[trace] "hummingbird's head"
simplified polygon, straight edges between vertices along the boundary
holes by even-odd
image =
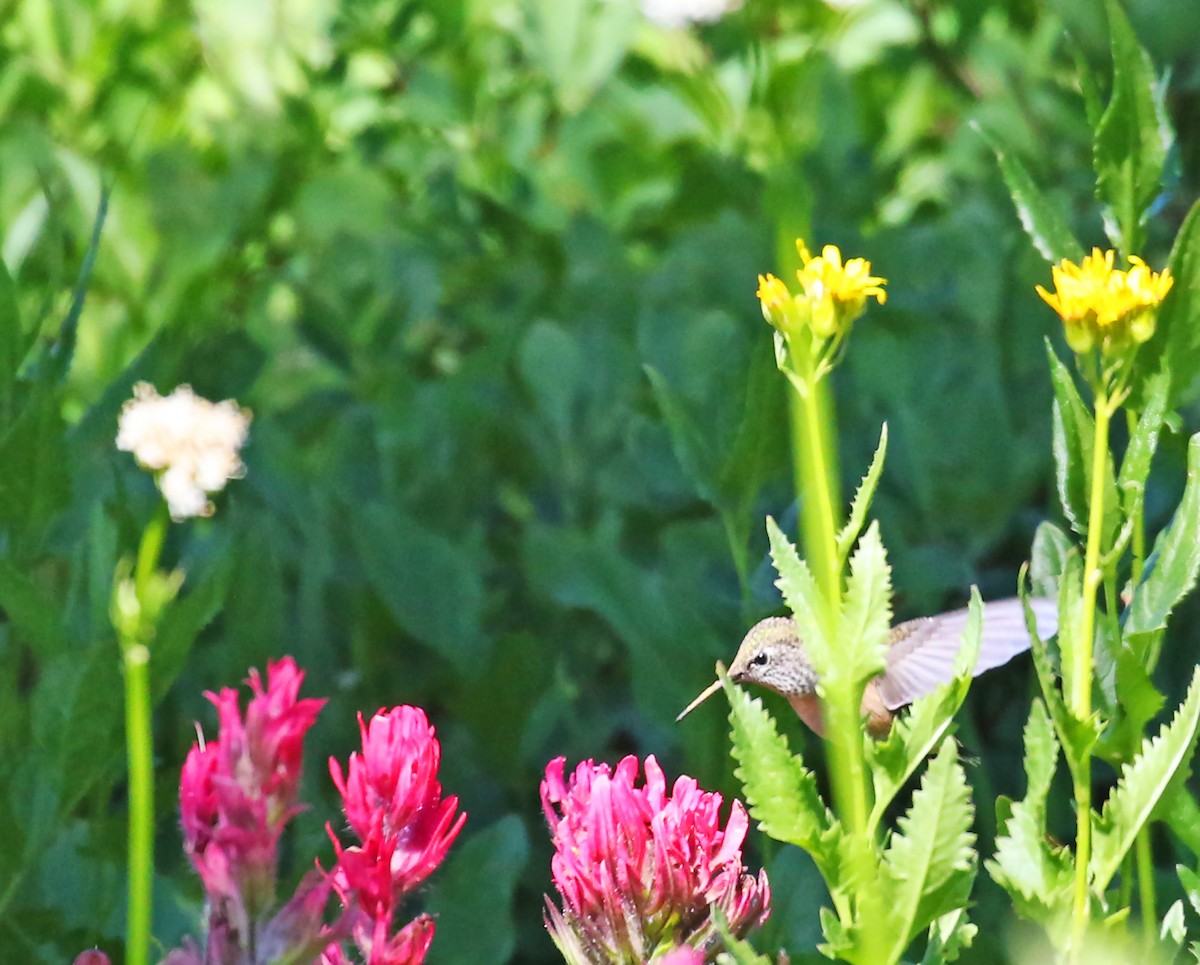
[[[790,698],[815,693],[817,676],[807,657],[792,619],[775,617],[759,621],[745,636],[729,669],[728,678],[735,682],[752,682],[764,686]],[[719,678],[696,697],[675,719],[681,720],[718,690],[723,685]],[[718,663],[718,678],[723,671]]]
[[[815,693],[817,676],[804,650],[792,618],[775,617],[765,619],[754,625],[745,636],[729,669],[729,678],[736,682],[752,682],[766,687],[789,698]]]

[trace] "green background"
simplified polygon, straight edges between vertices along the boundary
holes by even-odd
[[[310,672],[305,694],[331,698],[309,740],[303,812],[283,842],[284,891],[330,846],[323,827],[337,806],[324,761],[354,749],[357,713],[405,702],[424,706],[443,741],[442,782],[471,815],[458,845],[412,906],[439,915],[430,963],[551,962],[557,957],[540,921],[551,855],[537,790],[547,760],[656,755],[668,771],[736,795],[721,697],[677,726],[672,720],[757,618],[779,610],[762,519],[769,513],[794,534],[797,520],[784,388],[753,290],[795,234],[870,258],[890,297],[858,322],[834,383],[844,486],[864,472],[884,420],[892,438],[876,509],[893,566],[898,617],[961,605],[974,582],[986,598],[1011,595],[1038,522],[1056,518],[1044,337],[1062,349],[1054,315],[1033,292],[1050,274],[1022,231],[984,135],[1023,161],[1086,244],[1103,244],[1077,67],[1109,71],[1101,8],[1085,0],[867,2],[845,12],[814,1],[750,2],[718,23],[675,32],[649,24],[632,1],[299,0],[272,6],[240,0],[9,0],[0,3],[0,253],[11,277],[0,286],[0,959],[57,963],[96,943],[121,961],[125,800],[118,651],[107,613],[115,563],[132,552],[158,497],[150,478],[113,445],[118,410],[138,379],[238,401],[254,411],[245,479],[231,484],[214,519],[173,527],[165,557],[188,577],[155,646],[158,855],[156,933],[168,944],[197,929],[203,895],[182,854],[174,813],[179,767],[200,721],[211,734],[215,716],[203,695],[288,652]],[[1199,186],[1200,18],[1191,0],[1141,0],[1128,13],[1161,73],[1177,140],[1145,256],[1158,267]],[[962,720],[984,856],[990,854],[995,795],[1021,793],[1020,736],[1033,683],[1023,661],[981,680]],[[776,911],[755,945],[812,953],[823,890],[808,858],[753,835],[747,862],[769,867]],[[973,960],[996,961],[1015,933],[1006,898],[981,876],[973,918],[983,926]],[[1182,485],[1184,433],[1164,439],[1146,505],[1152,531],[1166,519]],[[1159,670],[1169,689],[1198,654],[1183,618]],[[1157,842],[1165,908],[1176,858],[1165,836]],[[71,307],[88,253],[96,255],[81,314]],[[820,744],[789,720],[796,744],[818,763]],[[99,247],[90,239],[104,190],[111,192]]]

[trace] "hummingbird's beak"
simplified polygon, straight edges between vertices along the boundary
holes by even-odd
[[[720,689],[722,685],[722,680],[716,680],[698,695],[676,718],[676,722],[680,721],[702,703]]]

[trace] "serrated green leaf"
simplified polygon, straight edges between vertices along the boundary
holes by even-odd
[[[894,886],[889,896],[891,908],[889,923],[892,954],[886,960],[896,962],[916,936],[936,919],[965,905],[976,871],[975,835],[971,831],[974,812],[966,779],[958,760],[955,740],[947,736],[925,773],[908,812],[899,819],[897,828],[882,858]]]
[[[852,501],[848,520],[837,536],[838,559],[844,564],[862,529],[881,476],[886,455],[888,439],[888,428],[885,422],[881,428],[880,439],[867,472],[856,491]]]
[[[1176,871],[1185,894],[1194,911],[1200,914],[1200,875],[1183,865],[1176,865]]]
[[[785,738],[778,733],[774,721],[758,699],[752,697],[725,677],[723,685],[731,706],[730,714],[732,754],[738,765],[734,773],[742,783],[750,814],[772,838],[800,846],[811,855],[831,890],[838,886],[837,839],[841,834],[839,825],[820,797],[815,777],[791,751]]]
[[[1035,533],[1031,551],[1030,569],[1031,593],[1036,598],[1057,598],[1059,590],[1059,579],[1066,565],[1067,558],[1076,551],[1069,535],[1051,521],[1043,521],[1039,525]]]
[[[1055,264],[1065,259],[1079,262],[1083,249],[1060,211],[1045,197],[1025,168],[1018,160],[993,145],[993,150],[1022,227],[1040,254],[1050,263]]]
[[[838,636],[839,648],[830,660],[828,670],[822,675],[826,687],[833,686],[835,678],[850,681],[857,685],[881,673],[885,667],[887,643],[892,618],[890,568],[876,522],[872,522],[851,557]]]
[[[1176,410],[1182,405],[1195,399],[1200,391],[1200,294],[1200,200],[1190,209],[1176,236],[1167,265],[1175,282],[1160,307],[1154,334],[1139,350],[1134,360],[1134,372],[1131,380],[1132,392],[1127,405],[1139,411],[1146,408],[1145,387],[1151,375],[1161,370],[1169,371],[1172,377],[1167,400],[1168,410]]]
[[[1189,440],[1187,480],[1182,498],[1169,527],[1159,535],[1147,564],[1143,580],[1137,588],[1125,618],[1125,634],[1150,633],[1164,628],[1173,609],[1195,584],[1200,567],[1200,541],[1195,537],[1200,530],[1200,432]]]
[[[1161,190],[1161,179],[1172,134],[1169,121],[1156,93],[1156,81],[1152,63],[1139,43],[1125,14],[1115,0],[1108,0],[1106,7],[1110,32],[1113,74],[1111,98],[1096,128],[1093,151],[1098,197],[1109,209],[1106,224],[1110,240],[1125,255],[1139,253],[1143,236],[1142,223],[1145,211]]]
[[[1159,371],[1147,379],[1144,388],[1144,403],[1141,414],[1131,435],[1123,457],[1117,483],[1125,503],[1127,515],[1136,504],[1130,501],[1135,497],[1140,502],[1166,414],[1166,406],[1171,380],[1168,371]]]
[[[1186,930],[1183,903],[1182,899],[1177,899],[1170,907],[1162,920],[1159,935],[1160,939],[1172,943],[1177,949],[1181,947],[1186,937]]]
[[[981,641],[982,617],[982,604],[977,588],[973,587],[968,620],[959,652],[956,658],[956,676],[933,693],[914,702],[908,712],[897,717],[886,739],[867,742],[867,753],[876,798],[868,821],[868,828],[875,829],[896,795],[945,734],[969,691]]]
[[[1026,627],[1031,636],[1031,651],[1040,689],[1058,737],[1066,751],[1067,764],[1074,774],[1088,758],[1099,736],[1098,723],[1094,715],[1090,721],[1081,721],[1074,717],[1068,709],[1057,683],[1058,669],[1048,646],[1037,635],[1036,618],[1028,603],[1028,594],[1023,579],[1019,585],[1022,600],[1025,605]],[[1078,609],[1081,605],[1080,592],[1080,564],[1076,556],[1069,560],[1060,591],[1059,616],[1059,644],[1066,647],[1064,654],[1072,651]]]
[[[1058,762],[1060,748],[1050,714],[1042,701],[1035,698],[1024,732],[1026,791],[1024,799],[1009,806],[1008,820],[1001,822],[1002,833],[997,837],[995,856],[984,864],[990,876],[1009,893],[1019,914],[1046,926],[1053,932],[1065,928],[1072,907],[1074,867],[1073,856],[1067,847],[1051,846],[1047,833],[1047,800]]]
[[[1162,818],[1185,846],[1196,856],[1200,856],[1200,806],[1190,794],[1178,794],[1173,796],[1167,804]]]
[[[826,673],[830,665],[831,647],[821,626],[820,611],[820,592],[806,562],[801,560],[794,546],[783,533],[772,518],[766,520],[771,555],[778,577],[776,584],[793,616],[808,656],[814,667],[821,674]]]
[[[1089,515],[1090,485],[1095,426],[1093,414],[1080,397],[1071,374],[1047,343],[1051,380],[1055,396],[1052,413],[1052,444],[1055,461],[1057,490],[1066,519],[1080,536],[1086,536]],[[1118,522],[1116,485],[1110,456],[1106,463],[1104,487],[1105,532],[1114,531]]]
[[[961,908],[940,917],[930,926],[925,955],[922,960],[922,965],[946,965],[957,960],[961,952],[971,947],[978,930],[977,926],[969,922],[965,908]]]
[[[1146,824],[1168,791],[1186,777],[1195,748],[1197,728],[1200,724],[1200,666],[1195,672],[1184,701],[1169,724],[1163,726],[1156,738],[1146,740],[1139,755],[1122,769],[1120,780],[1109,796],[1093,829],[1093,852],[1089,867],[1094,893],[1102,895],[1139,832]]]
[[[1057,768],[1060,749],[1050,717],[1043,701],[1035,697],[1024,732],[1025,766],[1027,789],[1023,804],[1028,807],[1039,825],[1045,828],[1046,804],[1051,784]]]

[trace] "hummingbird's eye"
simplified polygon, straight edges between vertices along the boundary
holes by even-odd
[[[750,662],[750,665],[754,667],[762,667],[766,666],[769,660],[768,654],[764,652],[760,652],[753,657]]]

